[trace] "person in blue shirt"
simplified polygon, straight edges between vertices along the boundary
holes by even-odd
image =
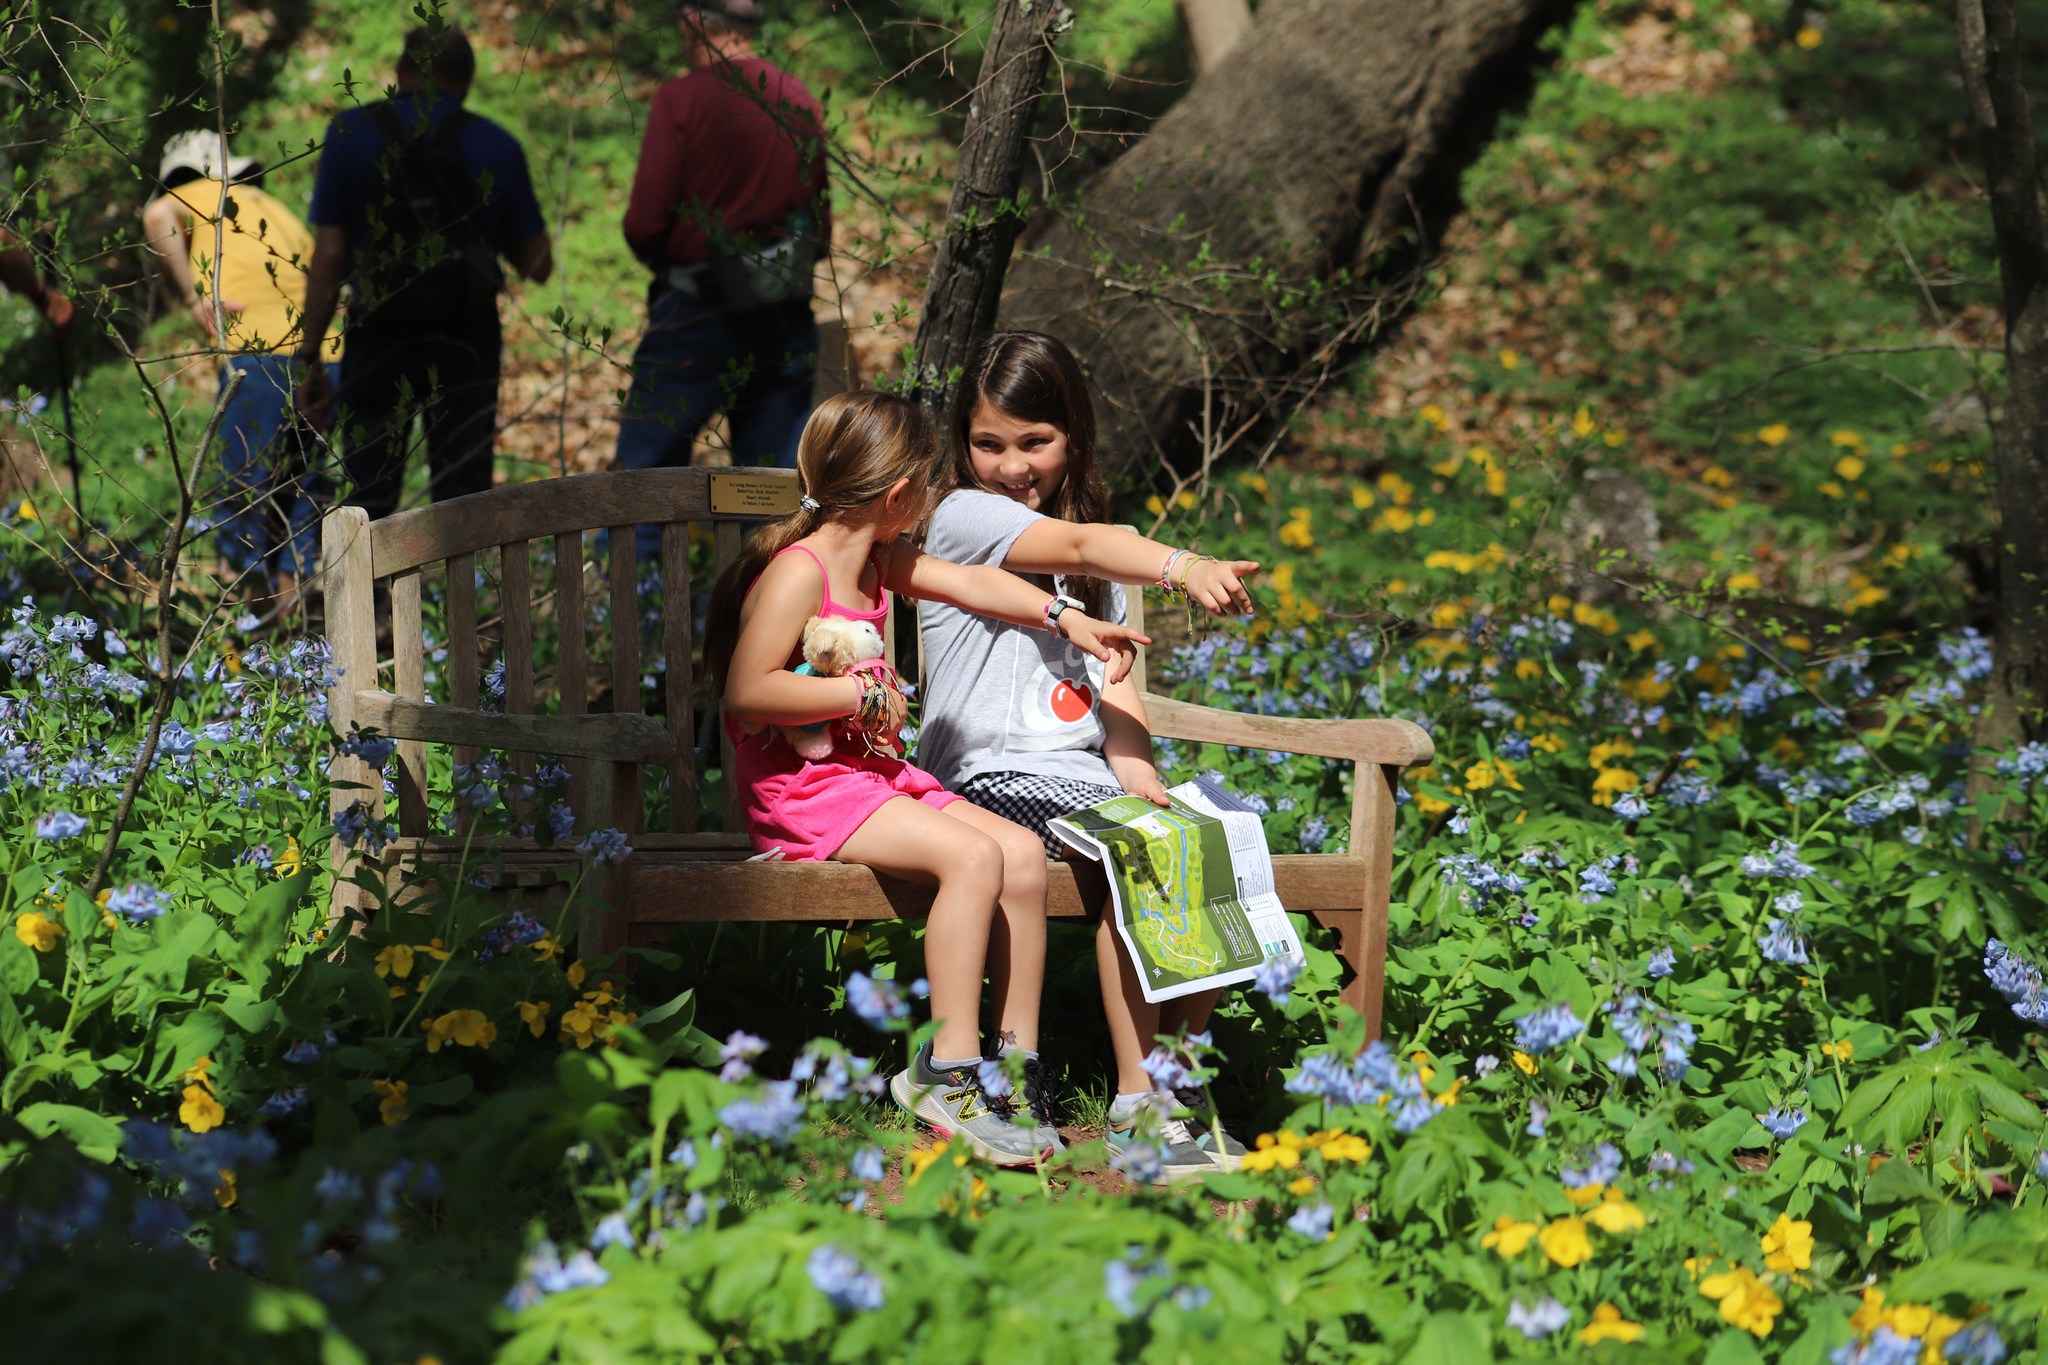
[[[521,146],[505,128],[462,107],[475,77],[475,56],[467,39],[453,27],[429,24],[412,30],[405,39],[393,97],[336,115],[326,132],[308,217],[315,230],[300,356],[306,367],[298,390],[302,411],[319,424],[338,417],[350,500],[377,519],[397,509],[414,417],[422,419],[435,501],[490,488],[502,340],[496,299],[504,284],[500,258],[529,281],[544,282],[552,272],[552,248]],[[327,388],[316,363],[345,282],[351,291],[346,345],[338,391]]]

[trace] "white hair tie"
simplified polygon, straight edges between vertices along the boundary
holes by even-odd
[[[812,496],[805,494],[800,499],[799,505],[802,510],[814,513],[822,510],[821,504]]]

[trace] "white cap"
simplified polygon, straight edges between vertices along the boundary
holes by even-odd
[[[160,166],[160,178],[168,181],[176,170],[185,169],[207,179],[220,179],[220,156],[224,142],[218,133],[194,130],[174,135],[166,142]],[[241,181],[262,168],[261,164],[255,157],[229,157],[227,163],[229,181]]]

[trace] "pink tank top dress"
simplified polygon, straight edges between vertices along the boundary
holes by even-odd
[[[781,848],[786,861],[829,861],[853,833],[883,804],[904,795],[937,810],[960,799],[925,771],[898,757],[860,755],[839,747],[824,761],[806,761],[789,745],[780,728],[770,726],[748,736],[728,716],[724,725],[734,745],[736,772],[752,842],[759,853]],[[880,589],[880,605],[866,612],[834,603],[822,561],[805,546],[797,545],[780,552],[802,551],[816,563],[825,585],[819,615],[868,622],[880,630],[887,616],[890,598],[886,589]]]

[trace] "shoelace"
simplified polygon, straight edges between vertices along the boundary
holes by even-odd
[[[1158,1118],[1157,1128],[1158,1134],[1168,1145],[1194,1144],[1195,1140],[1187,1125],[1183,1120],[1171,1117],[1171,1104],[1165,1095],[1154,1092],[1148,1094],[1145,1107]]]
[[[958,1084],[973,1088],[980,1096],[988,1112],[998,1118],[1009,1119],[1015,1114],[1016,1102],[1012,1096],[994,1094],[982,1082],[977,1072],[967,1068],[946,1073]]]
[[[1025,1105],[1035,1120],[1046,1126],[1054,1126],[1054,1118],[1049,1089],[1049,1075],[1040,1059],[1026,1056],[1023,1069]]]
[[[1193,1087],[1180,1087],[1172,1092],[1175,1102],[1181,1107],[1190,1111],[1198,1121],[1204,1120],[1209,1111],[1209,1106],[1205,1092]]]

